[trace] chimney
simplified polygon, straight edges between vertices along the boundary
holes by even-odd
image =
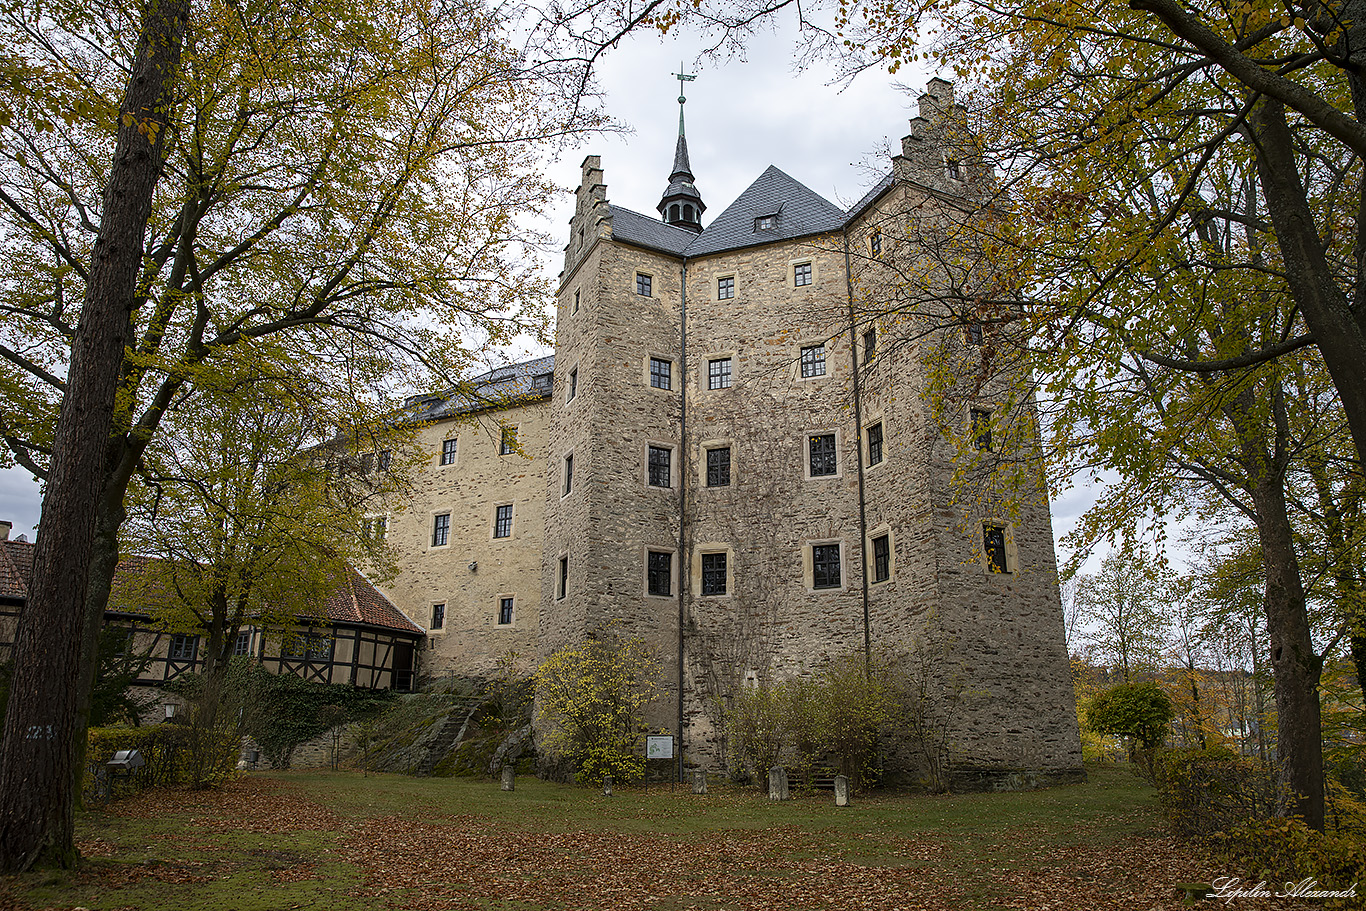
[[[10,532],[12,528],[12,522],[5,520],[0,520],[0,541],[5,541],[9,540]]]

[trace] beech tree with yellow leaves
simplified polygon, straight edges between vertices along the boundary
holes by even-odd
[[[252,345],[268,339],[286,350],[298,368],[376,405],[406,378],[454,377],[489,347],[544,330],[544,283],[525,254],[545,241],[522,222],[552,191],[540,168],[560,142],[600,123],[585,95],[585,64],[528,44],[520,11],[470,0],[405,0],[380,7],[315,0],[198,0],[109,6],[82,0],[0,4],[0,150],[0,224],[6,255],[0,259],[0,438],[10,459],[47,481],[34,591],[21,624],[0,775],[0,870],[24,869],[36,862],[75,863],[69,828],[76,720],[115,564],[128,484],[177,398]],[[109,326],[99,353],[86,354],[80,340],[101,311]],[[101,279],[106,248],[122,252],[120,278]],[[120,175],[142,163],[136,192],[120,188]],[[87,379],[101,405],[87,408],[79,398]],[[116,247],[100,246],[114,226],[124,226]],[[66,583],[60,594],[40,595],[51,578]],[[84,487],[68,495],[72,473]]]

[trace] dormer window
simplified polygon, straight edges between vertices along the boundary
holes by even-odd
[[[763,231],[771,231],[777,229],[778,219],[778,213],[760,216],[756,217],[754,223],[754,231],[757,233]]]
[[[550,394],[553,386],[553,374],[547,373],[533,376],[532,383],[533,392],[541,394]]]

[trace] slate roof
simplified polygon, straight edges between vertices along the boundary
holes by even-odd
[[[695,232],[665,224],[656,216],[648,216],[614,205],[609,205],[609,212],[612,222],[612,235],[615,240],[624,241],[634,245],[664,252],[683,257],[688,246],[700,236]]]
[[[693,257],[841,230],[851,216],[890,186],[890,174],[848,213],[774,166],[770,166],[728,207],[710,223],[700,235],[664,224],[658,220],[614,205],[610,206],[613,239],[683,257]],[[755,231],[756,218],[777,215],[774,229]]]
[[[844,223],[845,212],[774,166],[770,166],[690,244],[684,254],[689,257],[698,256],[783,240],[788,240],[841,229]],[[755,218],[777,214],[777,224],[772,230],[755,231]]]
[[[410,620],[386,597],[357,571],[349,565],[325,604],[325,616],[317,617],[334,623],[378,627],[418,635],[425,635],[425,631]],[[31,574],[34,543],[6,541],[0,549],[0,597],[26,601]],[[117,569],[116,588],[120,577],[125,581],[143,572],[156,558],[132,555],[121,558]],[[147,616],[145,612],[130,606],[110,609],[110,613],[126,616]]]
[[[553,375],[554,356],[550,355],[499,368],[474,377],[463,390],[410,396],[405,402],[409,417],[418,421],[431,421],[493,408],[503,407],[535,398],[548,398],[553,390],[547,382],[536,378]]]

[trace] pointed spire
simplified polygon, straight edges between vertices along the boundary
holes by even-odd
[[[678,136],[673,167],[665,193],[657,207],[665,223],[700,233],[702,229],[701,216],[705,210],[705,206],[694,184],[694,179],[690,166],[684,126],[684,106],[686,99],[683,93],[683,82],[696,80],[696,75],[686,74],[681,63],[680,71],[673,75],[681,82],[678,100],[680,106]]]

